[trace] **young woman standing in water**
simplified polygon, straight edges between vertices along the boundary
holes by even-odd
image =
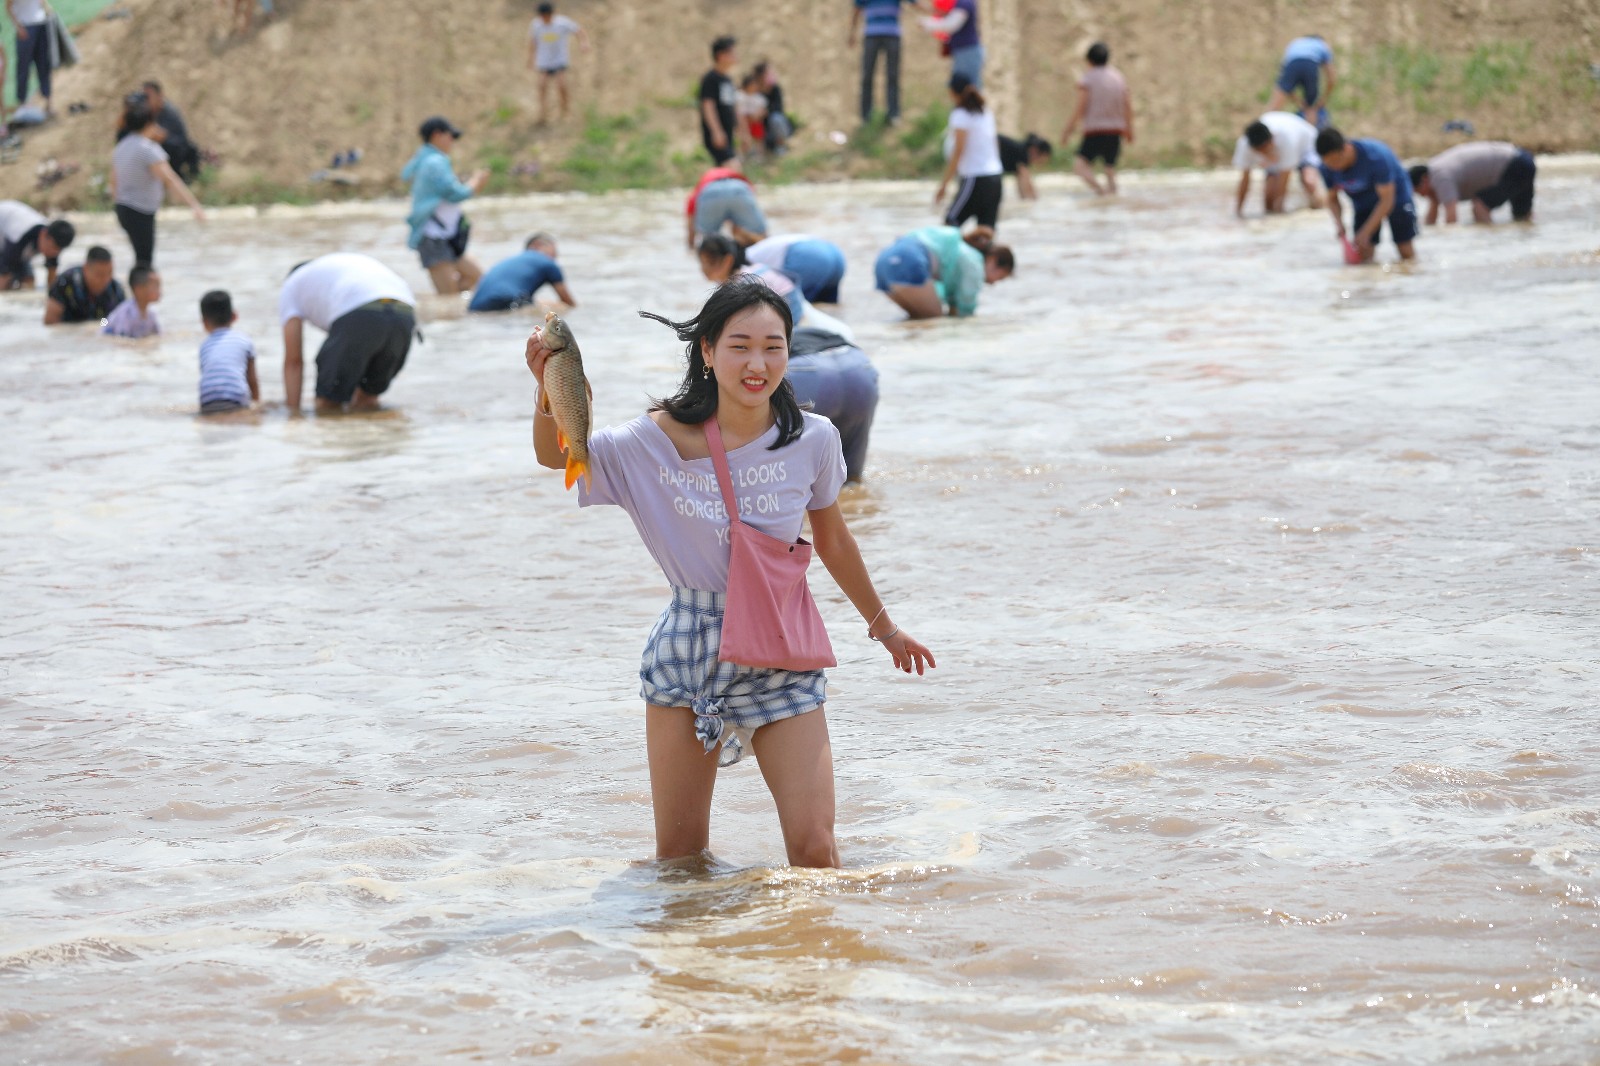
[[[591,434],[588,475],[581,483],[579,505],[614,504],[624,508],[673,587],[672,601],[651,631],[640,668],[658,859],[692,856],[708,849],[711,801],[718,767],[738,762],[749,742],[777,806],[789,863],[796,866],[833,867],[840,865],[834,834],[835,807],[831,747],[824,711],[825,673],[749,667],[718,661],[729,562],[728,521],[704,426],[715,415],[722,436],[743,521],[768,535],[793,542],[809,516],[816,553],[900,669],[921,674],[936,663],[929,650],[896,625],[877,593],[836,500],[846,472],[838,433],[829,421],[800,410],[784,377],[792,325],[786,302],[757,278],[736,277],[717,289],[694,319],[679,323],[647,314],[672,328],[687,346],[687,371],[677,393],[630,422]],[[543,392],[547,350],[542,330],[533,332],[525,356],[541,390],[532,428],[537,462],[555,470],[566,466]]]

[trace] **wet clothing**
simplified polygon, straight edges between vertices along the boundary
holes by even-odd
[[[838,301],[838,287],[846,271],[846,259],[841,249],[831,242],[804,234],[768,238],[745,249],[747,258],[752,263],[779,269],[796,280],[805,299],[814,302],[834,303]]]
[[[341,404],[351,402],[357,388],[369,396],[378,396],[385,392],[405,364],[416,326],[412,306],[392,300],[380,300],[355,309],[334,320],[316,357],[317,376],[316,393],[318,398]]]
[[[826,699],[826,675],[822,670],[792,671],[745,666],[718,661],[725,600],[725,593],[673,586],[672,599],[655,624],[647,640],[640,666],[641,697],[649,704],[666,707],[689,707],[695,712],[695,730],[707,755],[721,747],[717,765],[726,767],[741,760],[757,728],[822,707]]]
[[[618,505],[629,514],[647,549],[673,586],[721,592],[726,589],[729,556],[726,512],[712,458],[683,459],[664,430],[646,414],[624,424],[597,431],[589,440],[589,476],[580,481],[579,506]],[[727,452],[742,521],[769,535],[790,542],[799,536],[806,511],[826,508],[835,501],[846,474],[838,430],[825,419],[806,412],[800,437],[776,452],[770,449],[779,436],[776,425],[750,443]]]
[[[1533,156],[1526,151],[1520,151],[1507,165],[1496,184],[1480,191],[1477,197],[1490,211],[1509,201],[1514,220],[1525,220],[1531,216],[1533,205],[1536,164]]]
[[[31,261],[39,252],[39,238],[47,231],[48,221],[43,215],[26,204],[15,200],[0,200],[0,289],[14,280],[32,279]],[[56,260],[46,260],[46,267],[56,267]]]
[[[1391,238],[1397,245],[1408,243],[1415,239],[1418,229],[1412,188],[1406,171],[1392,151],[1382,142],[1364,137],[1348,141],[1356,150],[1356,159],[1348,169],[1336,171],[1324,163],[1319,167],[1327,189],[1343,191],[1351,200],[1354,211],[1354,227],[1358,230],[1369,220],[1378,203],[1377,186],[1385,184],[1394,184],[1395,198],[1387,219]]]
[[[256,354],[252,340],[246,335],[228,326],[210,331],[202,342],[199,352],[199,403],[203,412],[226,410],[249,406],[252,401],[247,374],[249,366]]]
[[[112,310],[102,327],[102,333],[137,340],[163,332],[153,305],[141,312],[136,301],[130,297],[119,304]]]
[[[1128,93],[1125,78],[1118,69],[1108,64],[1103,66],[1091,66],[1079,77],[1078,86],[1088,92],[1083,121],[1084,132],[1089,135],[1110,133],[1126,135],[1128,131],[1127,116]]]
[[[707,171],[686,202],[686,211],[693,218],[696,232],[708,236],[720,232],[724,224],[730,222],[752,233],[763,235],[767,232],[767,222],[755,197],[751,183],[742,174],[727,168],[714,168]]]
[[[863,350],[837,335],[820,329],[801,328],[794,331],[786,376],[802,406],[809,403],[812,412],[830,420],[839,432],[849,481],[860,481],[863,476],[871,428],[879,398],[878,373]]]
[[[479,280],[468,309],[479,312],[507,310],[532,302],[534,293],[545,284],[555,285],[564,282],[564,275],[558,264],[547,255],[530,249],[497,263]]]
[[[535,65],[538,72],[550,74],[564,71],[570,63],[569,40],[579,32],[579,24],[565,15],[555,14],[547,24],[542,17],[535,17],[530,26],[529,35],[535,46]]]
[[[404,366],[415,329],[413,292],[403,279],[378,261],[358,253],[332,253],[306,263],[294,271],[285,282],[279,295],[280,322],[298,318],[328,333],[316,357],[316,396],[340,404],[351,401],[357,387],[370,396],[381,395]]]
[[[1268,175],[1304,168],[1320,166],[1320,160],[1315,151],[1317,129],[1298,115],[1288,112],[1275,111],[1263,114],[1259,119],[1272,133],[1271,144],[1276,148],[1276,161],[1270,161],[1259,151],[1253,148],[1244,134],[1238,138],[1232,165],[1237,169],[1246,171],[1259,167],[1264,169]]]
[[[1083,136],[1076,154],[1089,162],[1102,161],[1106,167],[1114,168],[1119,158],[1122,139],[1121,135],[1116,133],[1091,133]]]
[[[927,246],[913,236],[903,236],[880,253],[875,262],[875,286],[879,291],[888,292],[896,285],[917,287],[927,283],[932,277],[932,256]]]
[[[449,155],[429,144],[423,144],[403,168],[400,175],[402,181],[411,184],[412,205],[407,220],[410,230],[407,246],[419,250],[424,237],[433,236],[449,241],[459,227],[461,216],[457,207],[452,217],[453,225],[447,225],[444,232],[424,233],[425,229],[442,206],[452,206],[473,196],[472,187],[456,178]],[[447,261],[453,261],[458,255],[452,254]]]
[[[698,97],[703,144],[717,166],[734,158],[737,154],[734,144],[737,91],[733,81],[726,75],[713,68],[703,76]],[[726,142],[722,148],[714,147],[711,127],[704,116],[704,103],[708,100],[713,102]]]
[[[1491,209],[1511,201],[1515,217],[1522,218],[1531,213],[1535,167],[1532,155],[1508,142],[1468,142],[1451,147],[1427,161],[1428,175],[1435,201],[1445,204],[1478,199]]]
[[[1344,191],[1357,211],[1371,211],[1378,202],[1377,186],[1392,183],[1395,188],[1394,210],[1399,210],[1403,205],[1412,203],[1413,193],[1407,172],[1390,148],[1383,142],[1367,138],[1356,138],[1347,142],[1355,148],[1356,158],[1347,170],[1335,170],[1324,163],[1319,166],[1325,185],[1331,190]]]
[[[72,268],[58,275],[57,281],[48,291],[48,299],[59,303],[63,308],[62,322],[69,323],[103,320],[109,315],[113,309],[127,298],[121,283],[113,278],[98,296],[90,295],[85,279],[82,266]]]

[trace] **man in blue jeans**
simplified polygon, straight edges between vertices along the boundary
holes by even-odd
[[[901,42],[900,10],[903,5],[921,6],[920,0],[855,0],[848,42],[852,47],[865,19],[861,67],[860,115],[863,125],[870,121],[873,108],[874,81],[878,57],[883,55],[885,62],[886,123],[893,126],[900,118],[900,64]]]
[[[1353,241],[1362,262],[1372,262],[1380,229],[1387,219],[1391,237],[1403,261],[1415,258],[1413,243],[1418,231],[1413,192],[1407,172],[1390,148],[1380,140],[1361,138],[1347,140],[1338,129],[1330,127],[1319,132],[1314,148],[1322,161],[1321,174],[1329,192],[1329,207],[1335,219],[1338,235],[1342,240],[1346,235],[1339,192],[1343,192],[1353,202],[1355,231]]]
[[[982,89],[982,74],[985,58],[980,36],[977,0],[953,0],[944,15],[925,17],[922,21],[925,28],[936,35],[945,35],[945,48],[951,60],[951,76],[963,76],[975,87]]]

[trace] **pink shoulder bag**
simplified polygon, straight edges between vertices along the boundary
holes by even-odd
[[[715,414],[703,424],[729,520],[729,571],[718,660],[753,667],[799,671],[816,670],[837,665],[826,628],[809,590],[805,574],[813,551],[810,543],[801,538],[790,544],[740,521],[731,473]]]

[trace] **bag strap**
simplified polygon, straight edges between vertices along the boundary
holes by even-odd
[[[715,466],[721,491],[731,526],[739,521],[731,474],[717,419],[714,413],[703,425],[712,459]]]

